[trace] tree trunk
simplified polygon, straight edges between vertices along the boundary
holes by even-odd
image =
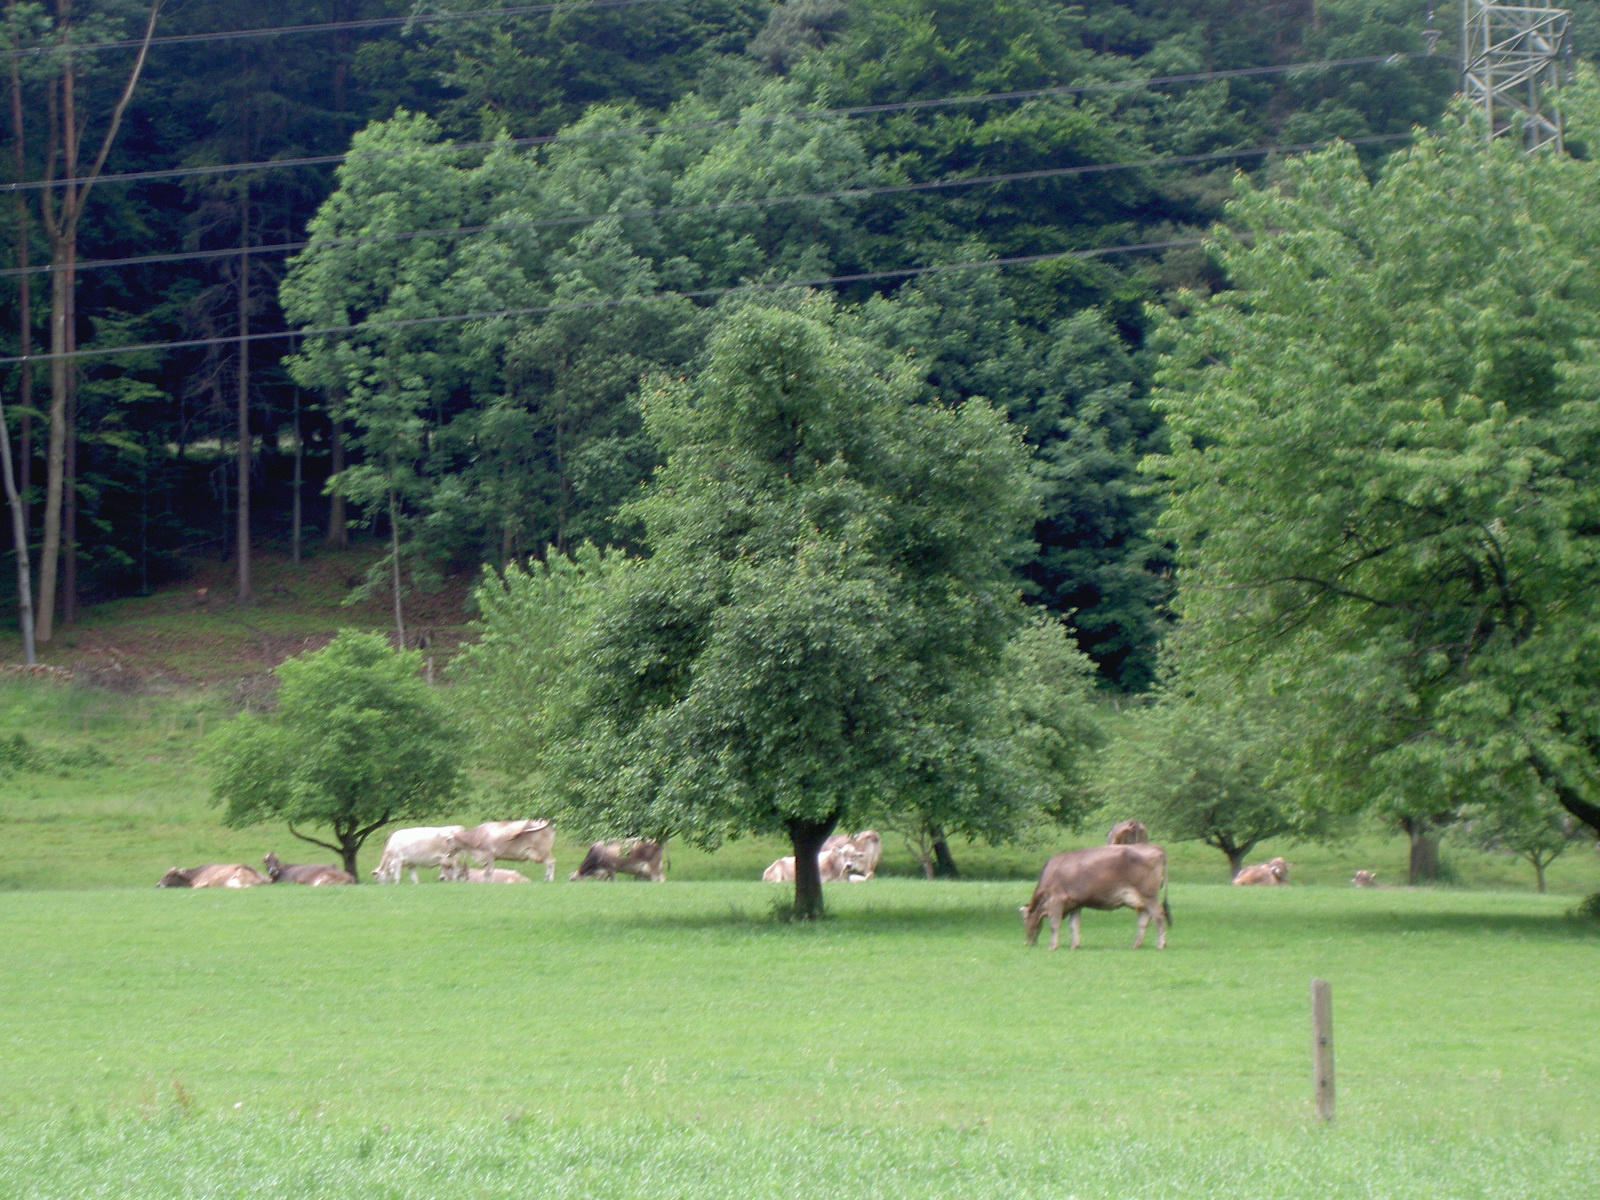
[[[835,813],[824,821],[790,820],[788,824],[795,864],[795,896],[793,913],[796,920],[818,920],[824,915],[823,891],[817,859],[823,844],[833,831],[839,816]]]
[[[1244,865],[1245,851],[1233,848],[1224,848],[1223,851],[1228,858],[1230,875],[1230,880],[1238,876]]]
[[[303,506],[303,470],[304,454],[301,417],[300,389],[295,387],[293,417],[294,457],[292,495],[292,530],[291,541],[292,565],[297,568],[301,565],[302,553]]]
[[[389,513],[391,529],[392,585],[393,595],[393,607],[399,650],[403,651],[408,647],[403,617],[402,588],[398,526],[398,504],[396,494],[391,490],[389,494]]]
[[[935,865],[934,876],[944,878],[957,878],[961,874],[951,854],[944,831],[941,826],[933,825],[930,830],[932,839],[931,846]]]
[[[19,355],[26,359],[32,352],[30,253],[30,225],[26,200],[23,191],[14,194],[16,263],[20,273],[18,279],[18,323]],[[31,487],[33,370],[31,361],[21,363],[18,399],[19,409],[19,456],[17,478],[17,491],[21,497],[24,540],[31,525],[28,508],[28,493]],[[27,174],[24,112],[19,58],[14,54],[10,62],[11,108],[15,177],[18,182],[24,181]],[[30,626],[23,637],[32,646],[33,630]],[[8,12],[15,16],[16,0],[10,0]]]
[[[330,493],[329,521],[325,541],[330,549],[346,549],[349,543],[346,502],[343,495],[335,491]],[[345,470],[346,462],[342,420],[336,416],[331,416],[329,479],[334,479]]]
[[[1546,863],[1538,858],[1532,859],[1536,874],[1536,880],[1537,892],[1540,894],[1546,894],[1547,889],[1546,882]]]
[[[1401,827],[1407,834],[1410,840],[1408,882],[1410,886],[1438,881],[1439,873],[1439,837],[1433,822],[1429,817],[1405,817],[1400,820]]]
[[[236,401],[237,479],[236,528],[237,602],[244,606],[252,601],[251,567],[250,506],[251,444],[249,420],[249,319],[250,315],[249,192],[246,183],[240,210],[240,253],[237,306],[237,321],[239,332],[237,394]]]
[[[360,883],[360,878],[357,861],[358,854],[364,839],[358,841],[349,836],[342,836],[340,840],[340,851],[342,862],[342,869],[349,873],[356,882]]]
[[[64,294],[70,283],[69,275],[58,267],[64,248],[53,244],[51,284],[51,309],[50,348],[51,396],[48,417],[49,430],[46,457],[46,490],[36,628],[38,642],[48,642],[52,638],[59,572],[64,464],[65,460],[67,391],[66,375],[71,363],[65,356],[67,343],[65,329],[68,307]]]
[[[18,605],[19,621],[25,664],[32,665],[36,663],[29,550],[27,541],[26,510],[15,480],[9,431],[5,420],[3,403],[0,403],[0,470],[3,474],[4,491],[11,514],[13,540],[17,563]]]
[[[62,536],[62,578],[60,586],[61,625],[73,625],[76,619],[78,596],[78,541],[77,536],[79,497],[77,488],[78,470],[78,360],[71,358],[65,375],[66,393]],[[66,334],[69,354],[76,351],[75,260],[76,246],[74,242],[68,269]]]

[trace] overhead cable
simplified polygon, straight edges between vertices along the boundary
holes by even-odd
[[[373,243],[470,236],[477,234],[590,223],[610,219],[637,219],[828,200],[844,200],[1018,182],[1027,182],[1143,168],[1156,168],[1323,149],[1335,143],[1326,141],[1274,145],[1118,162],[1086,164],[980,176],[960,176],[920,182],[862,186],[809,193],[619,210],[600,213],[492,222],[435,229],[357,235],[261,245],[78,261],[68,266],[49,264],[0,270],[0,278],[72,269],[76,271],[186,261],[203,261],[341,247]],[[1371,145],[1410,139],[1410,133],[1343,139],[1349,145]]]
[[[362,151],[130,172],[98,176],[95,186],[342,164],[352,159],[380,161],[400,154],[474,152],[501,146],[526,147],[625,137],[649,136],[788,121],[862,117],[897,112],[991,103],[1008,103],[1059,96],[1077,95],[1234,78],[1243,78],[1367,65],[1383,65],[1427,57],[1426,52],[1410,52],[1125,80],[1113,80],[1012,91],[902,101],[824,109],[804,109],[775,114],[755,114],[665,125],[612,127],[608,129],[467,142],[445,142],[408,146],[402,150]],[[0,193],[45,189],[85,184],[90,180],[79,177],[0,183]]]
[[[513,6],[501,8],[438,13],[417,13],[404,16],[355,19],[339,21],[293,24],[186,34],[158,35],[147,40],[151,47],[267,38],[271,37],[429,25],[513,16],[546,14],[568,9],[579,11],[620,8],[647,3],[665,3],[671,0],[568,0],[564,2]],[[145,39],[122,39],[70,45],[74,55],[137,48],[146,44]],[[61,52],[65,48],[58,43],[0,52],[0,60],[42,56]]]
[[[907,268],[793,280],[750,283],[695,290],[668,291],[574,303],[507,308],[495,310],[373,321],[309,328],[82,349],[66,353],[0,357],[0,366],[125,354],[324,336],[380,329],[393,329],[611,308],[668,299],[706,299],[746,292],[759,292],[907,278],[963,270],[1013,267],[1069,258],[1090,258],[1119,253],[1139,253],[1199,245],[1208,239],[1193,237],[1187,238]]]

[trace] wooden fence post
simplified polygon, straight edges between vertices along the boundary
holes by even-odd
[[[1335,1115],[1335,1084],[1332,1033],[1331,988],[1327,980],[1312,978],[1311,983],[1312,1030],[1314,1096],[1317,1115],[1321,1120],[1332,1121]]]

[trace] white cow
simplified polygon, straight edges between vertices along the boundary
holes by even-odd
[[[396,830],[389,837],[379,864],[371,873],[378,883],[398,883],[404,870],[409,867],[413,883],[419,883],[418,868],[458,864],[454,836],[465,829],[460,825],[438,827],[415,827]]]
[[[866,878],[861,869],[862,862],[859,851],[853,843],[846,840],[841,843],[825,847],[817,856],[819,872],[822,882],[836,882],[848,879],[857,880]],[[792,882],[795,878],[795,861],[792,855],[777,860],[768,867],[762,876],[765,882]]]
[[[543,862],[546,883],[553,880],[555,871],[553,852],[554,829],[550,821],[543,819],[486,822],[457,834],[454,839],[455,850],[466,854],[482,865],[492,870],[497,859]]]

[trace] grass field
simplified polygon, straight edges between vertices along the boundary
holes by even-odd
[[[1534,896],[1527,866],[1456,846],[1448,854],[1459,887],[1356,892],[1345,885],[1355,865],[1402,877],[1405,843],[1374,829],[1334,846],[1263,846],[1296,862],[1291,889],[1232,890],[1216,851],[1173,846],[1172,948],[1131,953],[1133,914],[1086,914],[1082,952],[1025,951],[1016,910],[1050,845],[955,848],[970,880],[926,883],[893,837],[880,880],[829,888],[830,921],[802,928],[771,919],[783,890],[753,881],[779,845],[745,840],[712,854],[671,846],[669,883],[160,892],[150,885],[168,865],[303,856],[280,828],[222,829],[192,757],[200,736],[237,702],[225,690],[137,696],[53,683],[0,681],[0,738],[22,731],[54,764],[0,781],[0,1197],[810,1196],[1033,1196],[1084,1200],[1600,1197],[1600,1047],[1592,1038],[1599,925],[1569,916],[1576,897],[1600,889],[1600,863],[1591,849],[1573,850],[1551,870],[1552,896]],[[1307,989],[1313,974],[1333,981],[1340,1119],[1328,1128],[1311,1119]],[[586,839],[566,830],[558,844],[563,880]],[[499,815],[480,797],[453,818]]]
[[[835,918],[813,929],[768,920],[771,892],[756,883],[160,892],[150,889],[0,895],[0,1195],[183,1195],[407,1196],[856,1194],[1123,1197],[1587,1196],[1600,1180],[1600,1049],[1590,1036],[1600,928],[1565,916],[1569,900],[1492,893],[1173,887],[1174,936],[1170,950],[1131,952],[1132,914],[1088,914],[1080,953],[1023,949],[1014,883],[886,881],[831,890]],[[1333,1129],[1312,1127],[1309,1095],[1307,981],[1316,973],[1334,983],[1340,1115]]]

